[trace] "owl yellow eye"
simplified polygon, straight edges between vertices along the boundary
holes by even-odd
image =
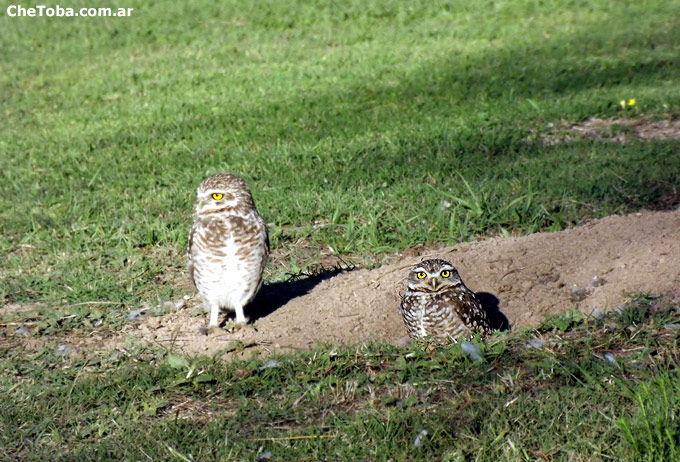
[[[417,274],[417,278],[420,279],[424,279],[426,277],[426,273],[424,272],[418,272]]]
[[[218,200],[222,199],[223,195],[222,193],[213,193],[212,195],[213,199]]]
[[[441,277],[446,278],[450,277],[450,273],[451,274],[449,270],[445,270],[440,273]]]

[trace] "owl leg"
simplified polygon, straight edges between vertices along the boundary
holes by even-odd
[[[204,301],[204,306],[205,310],[210,312],[210,320],[208,326],[199,328],[199,332],[204,335],[208,335],[208,336],[221,334],[225,332],[218,326],[219,305],[215,303]]]
[[[218,327],[218,319],[220,308],[219,310],[219,305],[215,303],[211,303],[210,306],[210,319],[209,323],[208,328],[217,327]]]
[[[236,324],[241,325],[243,325],[247,324],[248,320],[245,316],[244,314],[244,310],[242,305],[238,305],[234,307],[235,315],[235,320]]]

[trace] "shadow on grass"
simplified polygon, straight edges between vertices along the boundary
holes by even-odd
[[[432,118],[455,122],[461,120],[451,148],[465,151],[466,138],[479,138],[494,149],[503,150],[510,141],[508,131],[500,130],[519,116],[513,108],[529,97],[547,112],[557,98],[595,89],[631,85],[648,85],[672,78],[678,70],[677,57],[668,53],[648,53],[649,49],[673,50],[676,45],[673,23],[658,25],[657,30],[625,30],[617,34],[597,23],[585,23],[572,32],[556,35],[551,40],[529,43],[521,41],[498,48],[453,48],[447,53],[433,53],[412,71],[400,78],[397,85],[379,78],[345,82],[341,85],[322,87],[312,90],[300,86],[292,98],[263,100],[255,99],[252,104],[235,108],[227,106],[210,116],[154,121],[134,134],[124,130],[108,139],[98,134],[93,146],[97,151],[111,145],[115,147],[145,145],[150,134],[161,139],[176,138],[179,124],[183,133],[193,134],[212,133],[228,127],[239,127],[239,133],[246,133],[250,141],[266,146],[274,140],[276,144],[299,141],[302,132],[311,141],[349,136],[356,138],[367,132],[389,132],[402,126],[412,127],[402,135],[406,145],[418,130],[414,128],[414,121],[422,120],[423,126],[430,126]],[[204,104],[181,101],[182,107],[193,113],[201,113]],[[573,107],[574,118],[592,115],[592,108]],[[225,151],[221,143],[214,151],[214,163],[224,159]],[[179,156],[192,166],[196,155],[186,152]],[[493,134],[500,139],[488,139],[489,125],[494,125]],[[536,117],[534,111],[522,114],[531,121]],[[618,108],[618,101],[610,101],[610,107]],[[412,153],[402,149],[401,155],[410,157]],[[368,169],[360,161],[357,168]],[[167,152],[176,159],[178,152]],[[488,129],[480,135],[480,127]]]
[[[487,313],[491,325],[494,330],[503,331],[510,331],[510,323],[507,317],[499,310],[499,299],[493,294],[486,292],[477,292],[475,294]]]
[[[315,270],[310,273],[302,273],[298,275],[292,275],[288,280],[263,285],[263,286],[253,301],[246,309],[247,314],[252,322],[269,315],[286,304],[293,299],[305,295],[318,284],[341,273],[351,271],[356,268],[352,265],[323,268]]]

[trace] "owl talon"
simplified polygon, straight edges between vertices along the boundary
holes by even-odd
[[[231,333],[248,329],[255,329],[252,325],[248,323],[247,318],[245,321],[239,322],[235,320],[231,320],[227,322],[224,326],[224,330]]]
[[[257,332],[257,330],[253,324],[243,324],[245,325],[241,325],[241,327],[242,331]]]
[[[209,336],[214,336],[218,335],[223,334],[226,332],[218,326],[209,326],[207,327],[203,327],[199,328],[199,332],[204,335]]]

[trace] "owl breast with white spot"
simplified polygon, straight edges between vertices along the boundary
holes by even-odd
[[[262,274],[269,255],[269,246],[266,226],[256,209],[249,188],[243,179],[230,173],[223,173],[208,178],[202,182],[197,191],[197,196],[194,208],[194,222],[190,231],[188,254],[188,273],[203,301],[205,309],[210,312],[209,327],[217,327],[220,308],[234,312],[236,322],[244,325],[247,321],[244,312],[244,307],[253,300],[262,284]]]

